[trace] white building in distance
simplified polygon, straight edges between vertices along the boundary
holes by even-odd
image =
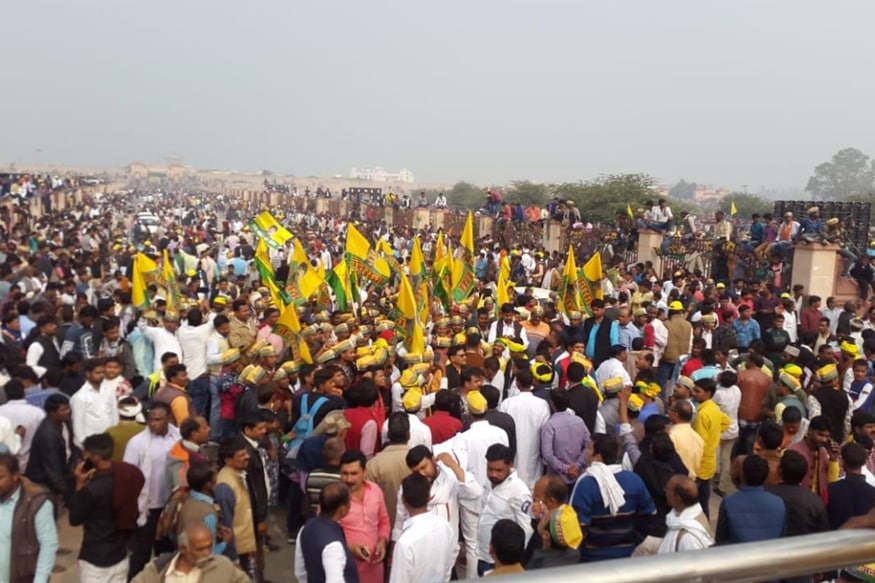
[[[363,167],[359,168],[355,167],[351,168],[349,174],[350,178],[378,182],[394,182],[415,183],[414,173],[405,168],[396,173],[387,172],[383,167],[378,166],[376,167]]]

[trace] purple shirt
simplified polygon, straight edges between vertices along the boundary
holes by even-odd
[[[572,484],[577,480],[568,476],[566,472],[570,465],[577,464],[582,473],[583,468],[586,461],[586,451],[590,438],[590,434],[583,420],[575,414],[570,408],[565,411],[554,413],[541,430],[541,453],[549,475],[559,475],[568,484]]]

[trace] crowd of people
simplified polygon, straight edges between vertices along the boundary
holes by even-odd
[[[84,528],[78,555],[81,581],[264,581],[265,553],[288,552],[298,581],[447,581],[633,556],[671,553],[838,529],[851,520],[866,521],[875,501],[875,308],[757,282],[679,270],[665,280],[648,265],[608,261],[594,298],[572,311],[561,300],[563,255],[540,248],[503,247],[486,234],[476,240],[474,292],[454,299],[433,297],[421,308],[424,349],[414,352],[396,311],[399,289],[419,245],[430,267],[450,234],[368,221],[356,225],[376,249],[388,249],[394,272],[382,284],[359,284],[356,299],[343,308],[333,293],[316,293],[288,309],[266,280],[293,287],[305,271],[328,272],[343,262],[348,217],[271,209],[295,239],[269,247],[269,267],[259,260],[257,232],[246,222],[264,209],[224,196],[126,192],[91,197],[63,211],[7,220],[0,258],[0,445],[0,581],[49,581],[59,547],[58,520]],[[135,273],[140,256],[155,261],[164,276],[148,282],[138,305]],[[269,516],[282,517],[288,540],[268,537]],[[301,325],[292,336],[281,322],[290,308]],[[143,209],[162,220],[156,225],[137,222]],[[304,264],[294,261],[296,240],[308,256]],[[666,213],[640,227],[662,229]],[[840,574],[847,581],[858,581],[863,569]],[[503,268],[514,284],[499,290]]]

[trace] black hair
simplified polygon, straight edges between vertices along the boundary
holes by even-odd
[[[412,469],[421,463],[425,458],[433,459],[433,453],[426,445],[417,445],[409,450],[406,455],[405,460],[407,467]]]
[[[509,447],[500,443],[495,443],[490,445],[486,452],[486,458],[487,462],[503,461],[507,464],[513,464],[514,456]]]
[[[510,565],[520,563],[525,547],[525,533],[521,527],[515,522],[509,519],[501,519],[494,524],[491,531],[490,545],[494,553],[496,558],[501,564]]]

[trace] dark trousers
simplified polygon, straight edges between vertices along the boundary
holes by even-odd
[[[305,514],[303,510],[303,506],[305,495],[301,488],[300,484],[296,481],[288,480],[287,514],[286,519],[286,524],[288,536],[292,538],[296,537],[298,533],[305,521]]]
[[[711,488],[711,479],[705,480],[698,478],[697,477],[696,482],[698,489],[698,499],[703,511],[706,516],[710,519],[710,515],[709,504]]]
[[[191,381],[188,387],[188,392],[191,399],[193,408],[198,415],[203,416],[209,421],[210,391],[210,376],[203,375]]]
[[[156,556],[166,552],[172,552],[174,548],[171,542],[166,538],[159,541],[155,541],[158,521],[163,508],[149,509],[146,524],[136,529],[127,544],[130,554],[130,563],[128,577],[129,581],[142,571],[152,557],[153,549]]]
[[[662,388],[663,393],[662,394],[665,399],[673,392],[673,387],[667,386],[673,375],[676,363],[672,362],[672,363],[661,361],[658,366],[656,372],[656,381]]]

